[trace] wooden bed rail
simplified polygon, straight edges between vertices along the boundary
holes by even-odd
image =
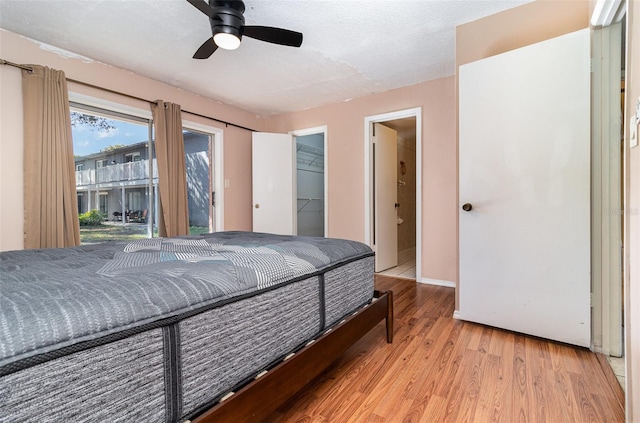
[[[226,399],[193,419],[193,423],[260,422],[329,366],[352,345],[379,323],[382,319],[386,319],[386,335],[388,344],[393,341],[393,291],[375,291],[374,296],[376,300],[327,332],[289,358],[285,360]]]

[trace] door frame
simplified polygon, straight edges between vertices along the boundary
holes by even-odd
[[[621,358],[624,350],[623,297],[623,248],[622,163],[623,155],[620,144],[616,142],[620,137],[621,125],[620,99],[622,24],[619,23],[600,28],[593,28],[591,33],[592,51],[592,121],[592,314],[592,351]]]
[[[295,146],[295,137],[319,134],[323,134],[324,150],[324,211],[324,236],[329,237],[329,197],[328,154],[328,126],[326,125],[290,131],[288,132],[294,139],[294,148]],[[296,201],[297,183],[297,171],[294,171],[294,185],[295,189],[294,196]],[[297,213],[294,213],[294,232],[297,236]],[[298,204],[295,200],[293,204]]]
[[[373,218],[372,214],[374,210],[373,199],[373,168],[372,127],[374,123],[383,123],[390,120],[415,117],[416,121],[416,229],[416,282],[428,283],[422,280],[421,266],[422,234],[422,121],[422,107],[416,107],[407,109],[375,115],[365,117],[364,122],[364,243],[371,246],[373,230]]]
[[[208,125],[186,120],[183,120],[182,127],[186,129],[196,131],[211,136],[209,149],[209,153],[213,153],[213,162],[209,156],[209,159],[213,166],[213,171],[210,176],[213,181],[211,185],[215,194],[214,226],[213,231],[216,232],[224,231],[224,146],[223,140],[224,136],[224,130]]]

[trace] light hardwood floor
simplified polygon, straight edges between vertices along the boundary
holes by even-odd
[[[270,423],[295,422],[447,422],[624,422],[624,395],[605,359],[587,350],[506,331],[453,319],[454,291],[450,288],[417,284],[411,280],[376,276],[376,288],[395,292],[395,338],[393,344],[386,344],[383,322],[352,347],[330,368],[265,420]]]

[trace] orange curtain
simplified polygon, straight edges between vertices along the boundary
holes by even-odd
[[[65,247],[80,245],[75,173],[67,83],[64,72],[40,66],[30,65],[32,71],[22,70],[24,124],[24,249]]]
[[[155,132],[155,146],[159,183],[158,219],[159,237],[171,237],[189,234],[189,221],[187,197],[186,168],[180,104],[166,103],[159,100],[152,104],[152,109]]]

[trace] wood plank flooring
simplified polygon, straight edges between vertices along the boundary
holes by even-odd
[[[265,420],[269,423],[296,422],[368,422],[372,423],[467,422],[624,422],[624,393],[604,360],[587,350],[506,331],[453,319],[454,289],[418,284],[411,280],[376,276],[376,288],[394,291],[395,309],[395,336],[393,345],[385,342],[383,322],[351,348],[331,367]]]

